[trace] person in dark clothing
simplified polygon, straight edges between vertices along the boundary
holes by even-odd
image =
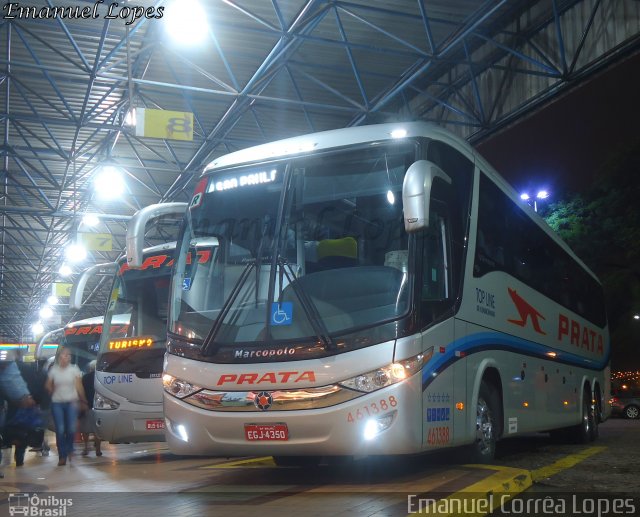
[[[0,398],[2,402],[3,409],[0,416],[0,427],[4,428],[5,423],[9,422],[19,407],[34,407],[36,403],[29,390],[27,384],[22,376],[14,357],[9,355],[8,351],[3,351],[0,355]],[[16,466],[22,466],[24,462],[24,455],[26,448],[26,443],[16,443],[16,447],[15,456]],[[4,410],[5,400],[7,403],[6,413]],[[9,440],[9,435],[3,438]],[[0,451],[0,462],[2,457]],[[12,442],[8,442],[9,446]]]
[[[27,384],[28,388],[36,403],[40,408],[45,424],[47,423],[50,411],[50,406],[51,398],[45,387],[47,379],[47,372],[36,363],[27,363],[20,361],[16,363],[24,380]],[[41,452],[43,456],[49,455],[49,446],[45,437],[41,446],[30,450],[34,452]]]
[[[94,435],[95,456],[102,456],[101,447],[101,441],[98,436],[95,424],[95,415],[93,411],[93,401],[95,393],[94,383],[95,381],[95,373],[96,361],[94,360],[88,364],[89,371],[83,375],[82,382],[88,403],[88,407],[86,411],[80,415],[79,424],[79,429],[83,441],[84,447],[82,455],[87,456],[89,452],[88,446],[91,433]]]
[[[37,405],[42,409],[47,410],[50,403],[50,397],[45,388],[46,379],[46,375],[38,369],[34,363],[28,363],[21,361],[16,362],[21,375],[24,380],[31,395]],[[22,466],[24,463],[24,459],[26,448],[26,444],[16,442],[14,458],[17,466]],[[17,408],[10,406],[7,416],[9,421]]]

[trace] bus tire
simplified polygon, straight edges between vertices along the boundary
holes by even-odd
[[[314,467],[319,465],[321,457],[311,456],[273,456],[274,463],[278,466],[285,467]]]
[[[599,438],[599,424],[604,421],[602,420],[603,414],[602,405],[600,395],[596,390],[593,395],[592,404],[593,421],[592,434],[592,442]]]
[[[574,441],[580,444],[584,444],[594,440],[597,436],[597,425],[590,392],[587,388],[583,394],[583,399],[581,415],[581,420],[579,424],[573,428]]]
[[[483,380],[481,383],[476,406],[476,417],[475,440],[471,451],[472,461],[476,463],[488,463],[494,460],[498,430],[499,402],[498,394],[495,388]]]

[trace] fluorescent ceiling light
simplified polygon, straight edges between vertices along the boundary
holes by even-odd
[[[100,223],[100,219],[94,214],[89,213],[84,215],[81,223],[91,227],[95,226]]]
[[[103,166],[94,179],[94,187],[96,192],[99,197],[106,200],[119,198],[125,192],[125,184],[121,172],[115,167],[111,165]]]
[[[75,263],[83,261],[87,256],[87,250],[83,245],[79,244],[72,244],[66,248],[65,254],[66,258],[71,262]]]
[[[166,12],[164,18],[167,31],[174,42],[180,45],[190,46],[198,44],[203,42],[208,34],[209,28],[206,13],[200,3],[194,0],[180,0],[180,2],[176,1],[167,6]]]
[[[44,332],[44,325],[39,321],[32,325],[32,331],[34,335],[38,335]]]
[[[51,318],[53,315],[53,311],[50,306],[46,306],[42,308],[41,308],[39,312],[40,318],[45,320]]]

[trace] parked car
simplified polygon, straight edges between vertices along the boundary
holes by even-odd
[[[640,388],[617,388],[612,390],[612,397],[609,402],[611,406],[613,416],[620,416],[631,419],[636,419],[640,418]]]

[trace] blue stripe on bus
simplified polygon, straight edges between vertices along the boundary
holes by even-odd
[[[456,356],[456,352],[463,352],[465,356],[488,350],[497,350],[513,352],[522,355],[544,359],[557,363],[570,365],[592,370],[603,370],[609,362],[610,348],[607,346],[607,355],[602,359],[596,360],[568,352],[566,352],[520,338],[499,333],[488,332],[469,335],[454,341],[447,346],[444,354],[436,354],[423,370],[422,379],[423,391],[435,379],[440,372],[460,358]],[[557,353],[556,357],[551,358],[546,354],[550,352]]]

